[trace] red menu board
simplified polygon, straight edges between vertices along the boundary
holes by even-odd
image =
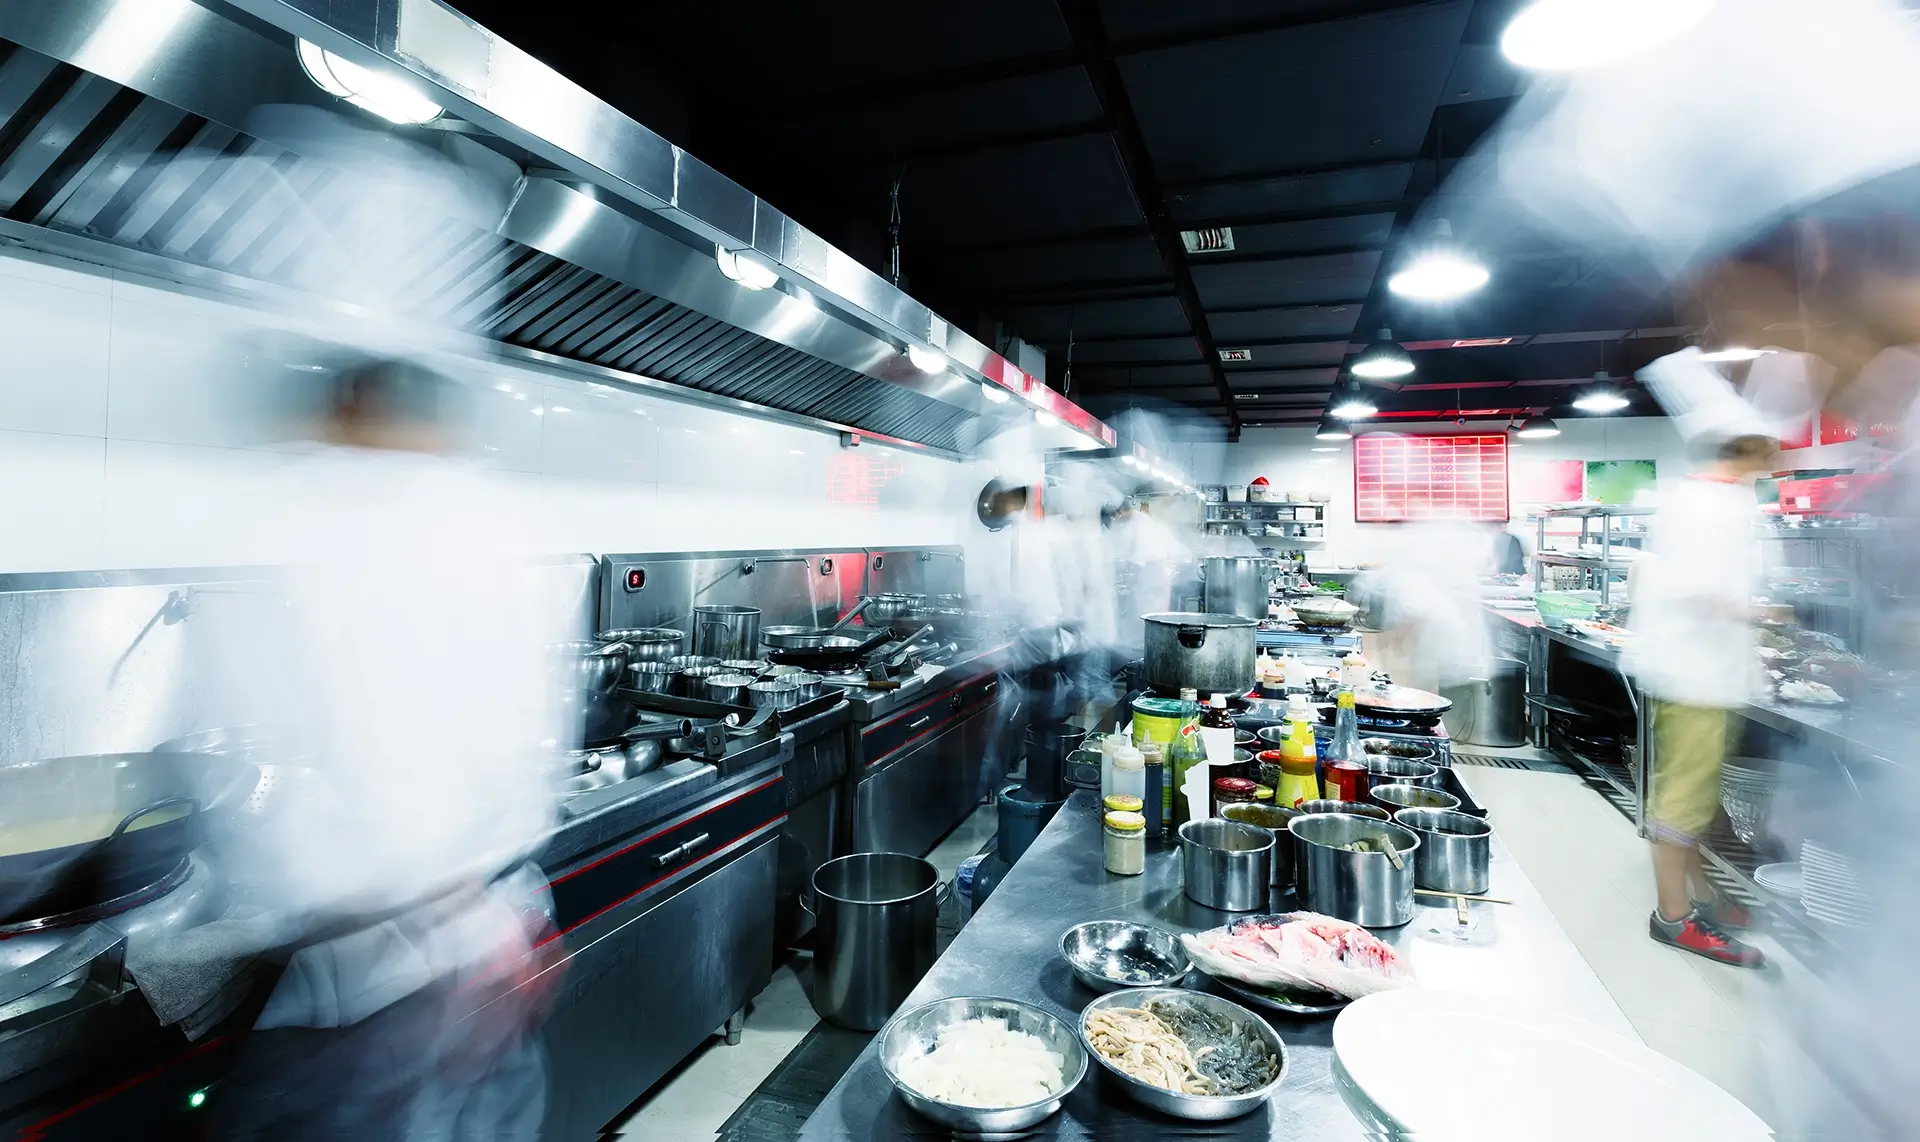
[[[1413,436],[1368,432],[1354,438],[1355,518],[1357,522],[1389,522],[1444,519],[1503,521],[1509,520],[1507,439],[1506,434]]]

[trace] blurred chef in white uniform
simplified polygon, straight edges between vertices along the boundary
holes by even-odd
[[[214,1108],[216,1137],[290,1139],[535,1138],[544,1112],[545,1076],[537,1034],[550,925],[543,876],[527,862],[552,824],[556,807],[538,744],[554,737],[544,649],[561,638],[534,595],[531,565],[489,477],[456,457],[455,387],[428,370],[402,361],[359,359],[335,368],[315,422],[314,451],[288,468],[276,520],[299,553],[288,570],[289,643],[261,648],[260,669],[285,679],[278,707],[262,713],[279,730],[286,753],[311,766],[312,778],[283,784],[246,876],[267,912],[257,923],[266,951],[287,964]]]

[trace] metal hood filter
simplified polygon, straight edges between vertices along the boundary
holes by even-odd
[[[877,379],[898,348],[837,314],[776,289],[748,295],[718,274],[710,247],[701,249],[597,201],[591,187],[545,177],[514,178],[516,167],[491,150],[484,154],[509,172],[493,186],[483,177],[452,210],[438,185],[419,204],[356,176],[11,42],[0,42],[0,233],[20,243],[154,271],[152,259],[346,302],[495,341],[956,453],[964,453],[995,428],[980,412],[974,383],[955,376]],[[494,230],[481,225],[487,208],[502,207]]]

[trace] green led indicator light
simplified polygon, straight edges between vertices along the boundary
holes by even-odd
[[[203,1089],[193,1092],[187,1099],[189,1109],[198,1109],[205,1103],[207,1096],[207,1091]]]

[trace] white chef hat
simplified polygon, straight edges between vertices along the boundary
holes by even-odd
[[[1895,0],[1723,0],[1707,18],[1684,35],[1646,54],[1536,84],[1511,114],[1474,168],[1543,221],[1582,242],[1622,244],[1668,275],[1741,241],[1792,211],[1879,175],[1920,163],[1920,28]]]

